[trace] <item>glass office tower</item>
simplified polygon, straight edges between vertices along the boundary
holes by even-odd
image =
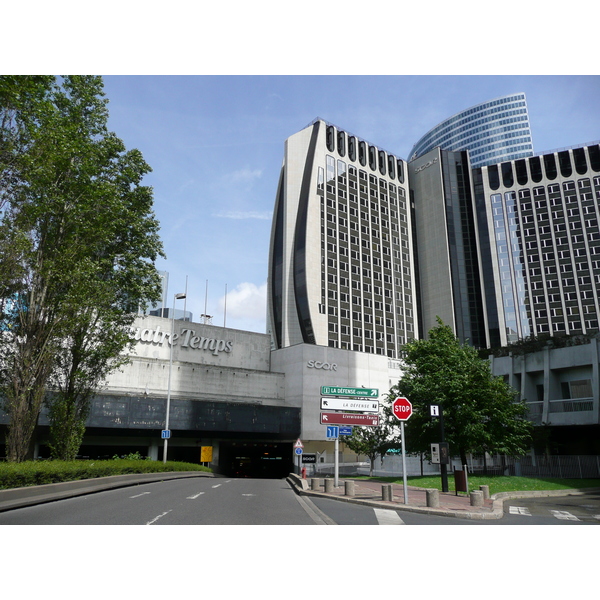
[[[469,150],[469,157],[473,168],[510,160],[532,156],[533,148],[525,93],[518,93],[491,100],[462,111],[443,121],[424,135],[413,147],[410,154],[412,160],[422,156],[437,146],[445,150]]]

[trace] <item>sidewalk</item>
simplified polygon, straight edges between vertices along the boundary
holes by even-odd
[[[312,490],[312,479],[303,479],[296,475],[289,475],[288,480],[298,494],[310,496],[334,498],[341,501],[351,502],[375,507],[416,512],[441,516],[447,516],[468,519],[500,519],[503,515],[503,499],[483,498],[481,506],[471,506],[471,497],[463,494],[458,496],[453,492],[438,492],[439,506],[428,506],[427,489],[408,486],[407,491],[408,504],[404,504],[404,487],[400,484],[388,484],[365,480],[339,479],[337,487],[331,486],[331,491],[325,492],[324,483],[326,478],[320,478],[318,490]],[[390,485],[392,490],[392,500],[383,500],[384,492],[383,488]],[[354,484],[354,495],[347,494],[346,485],[351,480]]]
[[[498,493],[483,499],[482,506],[472,506],[470,495],[457,495],[453,492],[438,492],[439,506],[428,506],[427,489],[407,486],[407,496],[408,502],[404,504],[404,487],[400,484],[388,484],[366,480],[353,480],[349,478],[339,478],[337,487],[333,486],[334,478],[320,478],[318,490],[312,490],[312,478],[304,479],[295,474],[290,474],[286,480],[298,494],[309,496],[320,497],[361,504],[373,507],[466,519],[484,520],[501,519],[504,514],[504,501],[509,499],[580,495],[595,491],[600,491],[600,488],[590,488],[537,491],[519,491]],[[392,485],[393,500],[383,500],[384,487]],[[347,494],[346,481],[352,481],[354,485],[353,495]],[[325,479],[330,479],[331,491],[325,492]],[[480,491],[475,489],[469,492]]]

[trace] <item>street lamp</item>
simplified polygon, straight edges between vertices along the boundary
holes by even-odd
[[[175,309],[175,301],[181,299],[186,299],[186,293],[178,293],[174,295],[173,308],[173,312],[171,317],[172,323],[170,341],[170,353],[168,377],[167,404],[166,403],[165,435],[169,435],[170,398],[171,394],[171,381],[173,357],[174,337]],[[167,460],[168,438],[166,436],[164,439],[163,460],[165,464]]]

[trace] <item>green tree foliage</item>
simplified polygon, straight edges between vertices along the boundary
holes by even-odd
[[[90,397],[109,372],[120,365],[129,340],[128,330],[139,308],[160,298],[160,281],[154,263],[162,251],[158,223],[152,212],[153,190],[140,182],[150,169],[138,150],[127,151],[122,141],[107,128],[108,112],[101,77],[73,76],[57,79],[53,77],[0,77],[0,218],[1,329],[4,341],[0,358],[0,383],[10,423],[7,439],[8,460],[24,461],[46,392],[49,387],[55,458],[70,458],[81,437]]]
[[[410,452],[430,452],[430,444],[440,441],[439,420],[430,416],[429,405],[438,404],[443,408],[445,440],[450,444],[450,454],[459,454],[464,465],[467,453],[497,453],[517,456],[525,453],[530,446],[532,425],[526,418],[527,410],[524,402],[517,401],[517,393],[500,377],[492,376],[488,360],[479,358],[477,351],[467,344],[461,344],[450,328],[438,318],[438,326],[429,331],[428,339],[413,341],[404,346],[404,373],[397,385],[392,388],[389,394],[408,398],[413,406],[413,414],[405,427],[408,448]]]
[[[389,450],[401,448],[401,444],[397,420],[391,415],[390,411],[384,412],[380,416],[380,422],[378,426],[358,427],[360,426],[353,427],[352,435],[345,438],[345,442],[348,448],[357,454],[367,456],[370,462],[370,476],[372,476],[376,459],[379,456],[383,457]]]

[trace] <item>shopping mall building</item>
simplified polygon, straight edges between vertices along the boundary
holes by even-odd
[[[333,453],[322,402],[322,387],[376,390],[379,401],[401,375],[401,347],[410,340],[425,337],[439,315],[461,340],[480,348],[493,348],[534,336],[570,336],[580,341],[576,349],[546,347],[527,356],[509,355],[492,360],[493,372],[508,379],[528,403],[532,421],[552,427],[561,453],[600,454],[600,410],[598,360],[600,257],[600,148],[597,142],[534,156],[524,95],[516,94],[468,109],[432,129],[415,147],[410,162],[319,118],[286,140],[274,209],[268,268],[267,333],[260,334],[187,321],[150,315],[138,318],[132,331],[135,342],[130,364],[111,376],[93,402],[81,454],[92,457],[136,452],[162,460],[167,401],[170,397],[168,459],[200,462],[201,456],[221,473],[281,476],[291,471],[296,456],[294,446],[300,439],[304,452],[320,459]],[[41,414],[35,447],[40,456],[47,455],[47,417]],[[471,151],[479,157],[475,168],[469,159]],[[0,431],[8,421],[0,414]]]

